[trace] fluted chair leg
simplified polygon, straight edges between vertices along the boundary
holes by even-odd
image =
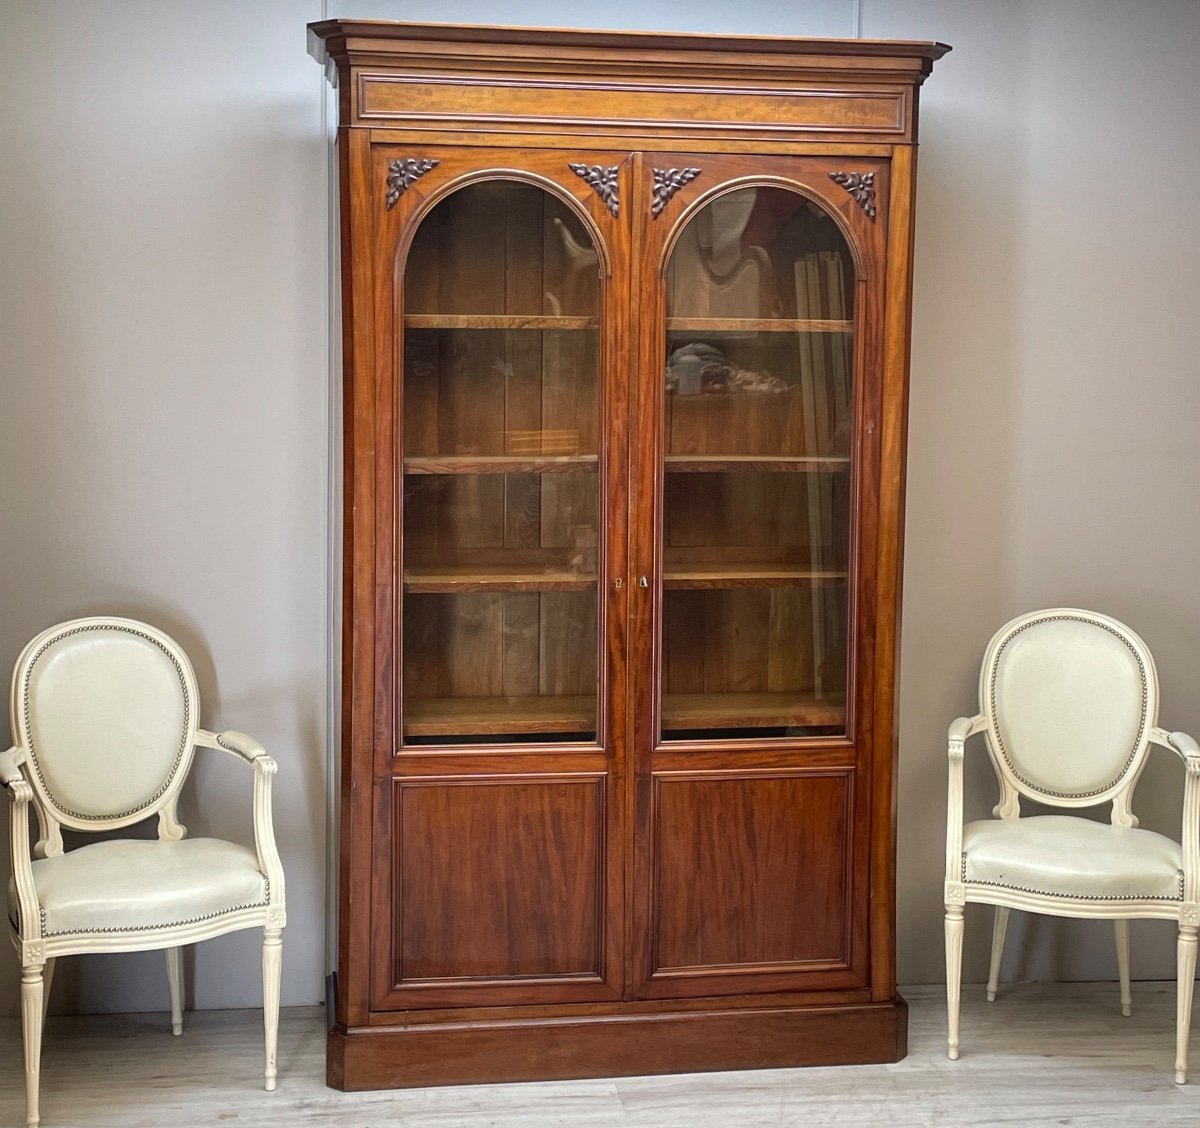
[[[168,982],[170,994],[172,1030],[173,1035],[178,1036],[182,1034],[183,1026],[182,1013],[182,947],[173,947],[165,949]]]
[[[24,1057],[27,1107],[26,1124],[31,1128],[39,1123],[40,1060],[43,1024],[45,987],[42,964],[26,966],[22,969],[21,986],[21,1004],[24,1042]]]
[[[56,964],[56,959],[48,959],[43,967],[42,1020],[42,1027],[44,1032]]]
[[[1120,985],[1121,1014],[1129,1018],[1132,1012],[1132,1002],[1130,980],[1130,955],[1129,920],[1117,918],[1114,922],[1114,928]]]
[[[274,1091],[277,1083],[277,1043],[279,1016],[282,961],[282,935],[280,930],[266,930],[264,934],[263,955],[264,1013],[266,1063],[265,1078],[265,1090]]]
[[[1191,1013],[1197,956],[1197,926],[1180,926],[1177,947],[1177,1044],[1175,1068],[1175,1080],[1177,1084],[1186,1084]]]
[[[947,906],[945,920],[947,1013],[948,1023],[948,1055],[951,1060],[957,1060],[959,1056],[959,1022],[961,966],[963,945],[964,911],[963,906]]]
[[[987,988],[987,1001],[994,1002],[997,994],[999,975],[1005,940],[1010,911],[1007,907],[997,906],[995,910],[991,955]]]

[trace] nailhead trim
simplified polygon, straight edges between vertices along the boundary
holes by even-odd
[[[963,852],[961,859],[961,880],[966,885],[1006,889],[1039,896],[1069,898],[1073,900],[1092,902],[1124,902],[1147,901],[1171,902],[1184,900],[1184,874],[1182,870],[1177,871],[1178,893],[1174,896],[1144,894],[1118,895],[1090,895],[1068,892],[1052,892],[1000,882],[967,879],[967,853]]]
[[[120,624],[105,622],[76,627],[54,636],[45,642],[31,658],[22,673],[22,697],[24,722],[28,740],[28,758],[47,797],[59,811],[73,818],[90,821],[102,821],[125,818],[151,807],[167,791],[181,763],[188,744],[187,736],[190,725],[191,703],[183,670],[175,656],[161,641],[146,633]],[[45,651],[60,641],[73,635],[94,630],[111,630],[124,631],[148,641],[158,647],[171,661],[179,678],[184,701],[184,717],[183,730],[173,765],[162,787],[147,801],[127,810],[113,814],[88,814],[68,809],[57,800],[51,791],[38,764],[30,722],[29,681],[35,665]]]
[[[1145,667],[1140,655],[1124,635],[1107,624],[1080,615],[1055,615],[1040,618],[1025,624],[1007,637],[996,652],[989,675],[989,694],[990,720],[1001,755],[1013,776],[1028,788],[1038,794],[1054,798],[1079,799],[1101,794],[1115,786],[1128,771],[1143,743],[1148,711],[1148,685]],[[1001,656],[1005,648],[1017,635],[1034,626],[1059,620],[1081,622],[1103,629],[1116,637],[1129,648],[1138,665],[1142,688],[1141,714],[1137,736],[1134,746],[1121,769],[1113,779],[1099,788],[1081,792],[1063,792],[1047,790],[1024,777],[1015,766],[1004,743],[996,716],[996,683]]]
[[[265,900],[221,910],[180,921],[148,925],[140,925],[124,927],[88,928],[77,928],[50,932],[46,930],[46,910],[39,904],[39,913],[43,939],[74,935],[122,934],[152,931],[165,928],[182,927],[216,919],[249,909],[270,907],[270,879],[264,877],[266,889]]]

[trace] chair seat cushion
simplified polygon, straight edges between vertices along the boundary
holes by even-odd
[[[267,904],[268,882],[260,871],[255,853],[243,846],[221,840],[200,838],[177,841],[116,840],[91,844],[57,856],[33,861],[33,874],[45,936],[99,932],[136,932],[211,919],[244,908]],[[8,888],[9,916],[15,921],[17,914],[15,884],[11,879]]]
[[[1047,815],[1006,820],[992,819],[966,824],[963,836],[962,880],[967,883],[1005,888],[1025,892],[1082,901],[1182,901],[1182,850],[1176,842],[1152,831],[1115,826],[1077,817]]]

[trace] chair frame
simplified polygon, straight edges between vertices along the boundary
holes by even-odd
[[[197,727],[198,706],[195,676],[186,655],[171,638],[142,622],[116,617],[90,617],[59,624],[37,635],[22,652],[13,671],[11,706],[14,746],[0,754],[0,782],[11,801],[11,850],[20,926],[10,932],[21,962],[21,1001],[27,1098],[27,1126],[37,1125],[42,1031],[56,960],[69,955],[165,949],[174,1035],[182,1034],[182,947],[244,928],[263,927],[264,1020],[266,1049],[265,1089],[275,1090],[277,1074],[276,1058],[282,958],[282,931],[286,924],[285,879],[273,831],[271,783],[278,766],[258,741],[238,731],[211,732]],[[46,934],[36,889],[29,843],[29,812],[32,807],[40,830],[32,856],[45,859],[63,855],[62,827],[92,832],[120,829],[157,814],[159,841],[180,841],[187,834],[177,815],[178,798],[197,746],[223,751],[254,769],[253,824],[258,868],[267,880],[267,897],[262,903],[183,922],[156,927]],[[126,631],[155,644],[171,659],[179,675],[184,702],[185,724],[175,765],[160,793],[133,810],[110,816],[83,815],[65,809],[50,789],[38,765],[37,752],[30,737],[28,683],[34,665],[47,648],[71,634],[93,630]]]
[[[1097,613],[1071,608],[1053,608],[1021,616],[1002,627],[990,642],[980,671],[980,700],[984,712],[952,721],[948,733],[949,784],[945,882],[944,889],[948,1026],[948,1055],[952,1061],[959,1057],[959,1007],[965,904],[987,903],[996,907],[987,993],[988,1001],[994,1001],[1009,912],[1015,909],[1062,917],[1112,919],[1114,923],[1123,1015],[1131,1014],[1128,920],[1141,917],[1177,920],[1177,1029],[1175,1082],[1186,1083],[1188,1041],[1200,919],[1200,745],[1183,732],[1169,732],[1157,725],[1158,681],[1152,657],[1142,640],[1122,623]],[[1182,897],[1173,901],[1126,898],[1105,901],[966,882],[963,867],[963,769],[966,740],[982,732],[1000,787],[1000,800],[992,814],[1002,820],[1019,818],[1021,795],[1055,807],[1082,808],[1112,801],[1112,825],[1134,828],[1139,824],[1131,809],[1132,796],[1152,743],[1174,752],[1186,766],[1182,827]],[[1084,795],[1051,794],[1022,778],[1004,753],[989,683],[1006,645],[1015,635],[1039,623],[1062,618],[1078,619],[1114,633],[1136,654],[1142,671],[1144,714],[1136,745],[1122,769],[1106,788]]]

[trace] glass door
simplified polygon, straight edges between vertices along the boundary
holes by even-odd
[[[598,598],[601,505],[600,444],[600,275],[597,251],[580,218],[562,200],[533,184],[495,178],[470,185],[449,196],[421,223],[408,256],[404,279],[403,355],[403,743],[407,746],[596,741],[599,723]]]
[[[377,184],[395,183],[395,206],[376,198],[378,237],[395,249],[377,274],[376,332],[392,344],[394,406],[395,455],[387,459],[394,486],[396,550],[387,580],[397,641],[376,669],[400,700],[388,717],[396,733],[379,755],[372,870],[375,935],[389,939],[372,947],[372,1007],[381,1010],[508,1004],[612,1001],[623,992],[627,797],[624,716],[624,590],[615,591],[608,577],[627,570],[624,428],[620,320],[628,241],[616,205],[618,168],[576,153],[459,148],[408,155],[391,147],[378,153]]]
[[[828,212],[804,195],[779,187],[750,185],[718,196],[690,217],[669,253],[665,300],[661,672],[661,740],[836,735],[846,731],[851,439],[854,398],[854,265],[845,238]]]
[[[639,596],[633,608],[637,779],[635,991],[645,999],[800,990],[850,990],[866,984],[870,793],[862,784],[871,755],[873,481],[877,472],[882,290],[886,216],[865,210],[843,186],[845,167],[831,158],[646,154],[642,182],[649,189],[638,249],[644,301],[639,350],[640,410],[633,500]],[[858,161],[851,171],[882,187],[887,169]]]

